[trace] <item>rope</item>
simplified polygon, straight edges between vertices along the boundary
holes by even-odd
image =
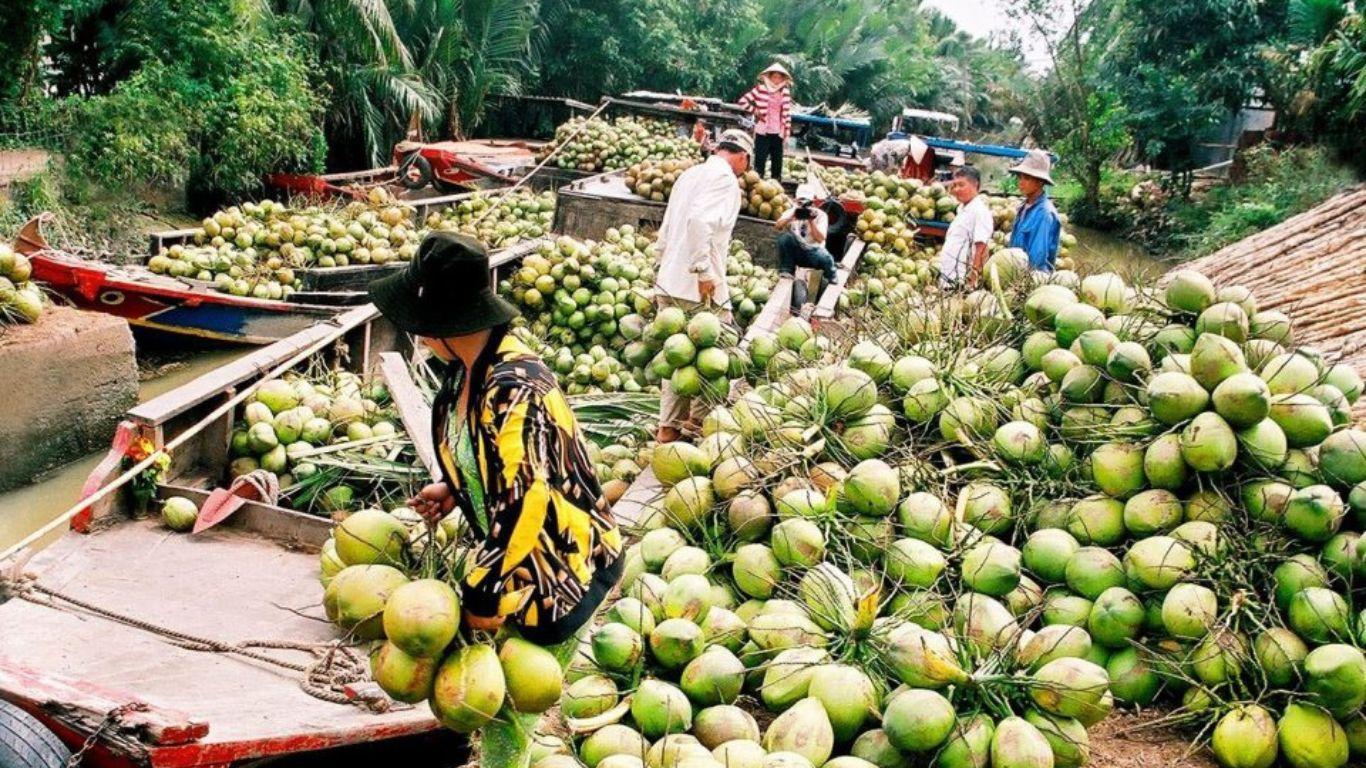
[[[34,575],[27,574],[17,577],[0,577],[0,599],[18,598],[59,610],[68,610],[62,603],[116,623],[156,635],[179,647],[193,651],[232,654],[303,674],[299,687],[311,696],[331,703],[361,706],[377,713],[390,710],[393,703],[386,698],[367,696],[353,698],[345,693],[348,686],[369,681],[368,660],[361,652],[338,641],[319,643],[273,640],[248,640],[232,643],[183,632],[97,606],[37,583]],[[284,660],[262,652],[264,650],[285,650],[312,654],[316,659],[308,664]]]

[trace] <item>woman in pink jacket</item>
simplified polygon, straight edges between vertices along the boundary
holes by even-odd
[[[759,74],[759,83],[741,97],[737,103],[751,111],[755,125],[755,169],[761,176],[765,175],[766,160],[771,168],[770,177],[777,180],[782,179],[783,145],[790,133],[791,125],[791,75],[781,64],[775,62]]]

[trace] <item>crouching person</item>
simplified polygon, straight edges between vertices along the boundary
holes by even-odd
[[[814,203],[814,190],[808,185],[803,184],[796,190],[795,203],[775,223],[775,228],[781,232],[777,240],[778,254],[778,271],[780,276],[795,277],[796,267],[819,270],[822,274],[821,293],[836,280],[835,257],[824,247],[829,228],[828,214]],[[807,286],[794,280],[791,307],[793,314],[797,314],[807,301]],[[812,302],[819,302],[819,292]]]

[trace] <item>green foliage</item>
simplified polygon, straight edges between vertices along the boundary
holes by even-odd
[[[158,62],[151,62],[108,94],[89,98],[69,97],[55,107],[54,118],[68,129],[63,132],[68,138],[64,148],[74,168],[83,174],[110,186],[130,184],[173,184],[183,182],[194,152],[190,128],[190,105],[181,91],[185,83],[180,75]]]
[[[52,109],[52,120],[59,126],[70,171],[112,188],[183,185],[210,198],[240,195],[258,188],[262,174],[279,170],[319,169],[324,146],[318,126],[325,103],[312,82],[311,58],[289,23],[240,8],[230,0],[135,0],[128,13],[120,15],[115,40],[89,53],[103,65],[132,73],[106,92],[63,97]],[[74,71],[91,63],[67,56]],[[67,21],[87,18],[72,14]]]

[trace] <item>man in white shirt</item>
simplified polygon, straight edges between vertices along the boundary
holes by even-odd
[[[794,205],[785,211],[775,223],[775,228],[782,233],[777,240],[779,276],[794,277],[796,267],[801,267],[820,270],[823,275],[822,291],[836,279],[836,269],[833,256],[825,247],[828,230],[828,214],[819,207],[814,205],[815,191],[810,184],[802,184],[796,191]],[[791,308],[795,315],[805,302],[805,286],[794,283],[791,304]]]
[[[660,257],[656,275],[657,302],[658,307],[679,306],[690,312],[702,304],[713,307],[726,320],[729,315],[729,291],[725,280],[727,259],[732,231],[741,207],[741,191],[737,179],[749,168],[753,152],[753,139],[746,131],[726,130],[719,139],[715,151],[706,161],[687,170],[676,180],[659,232]],[[661,412],[657,441],[664,444],[679,439],[685,429],[697,428],[706,406],[702,402],[678,396],[666,380],[661,387]]]
[[[947,289],[960,287],[975,288],[986,260],[987,251],[994,229],[993,215],[980,188],[980,173],[973,166],[963,165],[954,170],[949,192],[960,202],[955,217],[948,227],[940,258],[940,286]]]

